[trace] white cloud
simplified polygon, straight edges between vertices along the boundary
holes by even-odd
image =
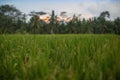
[[[95,2],[93,3],[94,2],[87,4],[86,2],[83,6],[83,7],[86,6],[87,6],[86,11],[87,11],[93,15],[94,16],[99,16],[99,14],[103,11],[109,11],[111,15],[111,19],[112,18],[120,17],[119,13],[120,15],[120,3],[104,3],[106,2],[96,3]]]
[[[69,15],[73,15],[74,13],[79,14],[83,14],[83,16],[87,18],[90,17],[95,16],[99,16],[99,15],[102,11],[106,11],[106,10],[110,12],[111,16],[112,19],[118,17],[120,17],[120,3],[118,2],[119,3],[113,2],[106,2],[108,1],[104,2],[106,1],[96,2],[92,2],[88,1],[90,2],[83,2],[79,3],[75,2],[58,3],[54,3],[50,2],[52,3],[43,2],[39,3],[35,2],[23,3],[24,2],[20,3],[11,3],[14,5],[23,12],[28,13],[33,10],[38,11],[42,11],[51,12],[51,10],[55,10],[56,14],[58,14],[63,11],[69,12],[68,13]]]

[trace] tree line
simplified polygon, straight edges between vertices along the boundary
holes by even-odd
[[[30,21],[27,22],[26,19],[27,19],[26,17],[27,15],[22,13],[22,12],[15,7],[7,4],[8,5],[1,5],[0,8],[0,34],[13,34],[17,33],[24,34],[120,34],[120,19],[118,16],[116,19],[112,20],[108,19],[110,18],[110,14],[109,11],[104,11],[100,13],[99,17],[94,17],[90,19],[86,20],[87,19],[81,19],[83,20],[78,19],[78,16],[74,15],[72,20],[66,23],[57,21],[57,15],[56,17],[55,13],[53,9],[51,16],[50,21],[51,22],[47,23],[42,20],[40,20],[38,15],[41,15],[46,13],[44,12],[32,12],[28,15],[31,16]]]

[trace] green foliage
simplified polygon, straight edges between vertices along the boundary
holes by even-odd
[[[90,33],[99,34],[120,34],[120,19],[119,17],[113,20],[110,20],[110,15],[109,11],[105,11],[101,12],[99,17],[97,19],[96,17],[91,19],[85,20],[86,19],[80,20],[78,19],[80,15],[79,16],[73,15],[73,19],[69,22],[62,21],[58,22],[57,19],[57,17],[53,9],[52,11],[50,21],[49,23],[44,22],[44,21],[39,19],[39,15],[43,15],[48,13],[42,11],[38,12],[33,11],[28,15],[31,16],[30,21],[26,22],[26,16],[29,16],[24,14],[23,14],[17,9],[14,6],[10,5],[1,5],[0,8],[0,34],[7,34],[20,33],[41,34],[82,34],[92,34]],[[60,13],[61,17],[66,18],[67,16],[67,12],[64,11]]]
[[[0,8],[0,34],[10,34],[15,33],[19,30],[21,30],[23,24],[24,26],[25,23],[25,15],[22,15],[20,11],[13,6],[11,5],[1,5]]]
[[[41,20],[38,21],[34,20],[32,21],[36,22],[36,25],[41,26],[40,29],[42,30],[37,29],[38,31],[38,33],[47,34],[51,34],[49,33],[54,34],[52,33],[57,34],[79,34],[83,33],[81,34],[87,34],[85,33],[90,34],[92,33],[97,34],[120,34],[120,21],[119,21],[120,19],[118,18],[114,20],[113,21],[109,19],[109,20],[106,18],[110,18],[110,13],[107,11],[102,12],[98,18],[95,17],[91,19],[85,20],[87,19],[79,20],[77,16],[73,15],[73,19],[69,22],[65,22],[63,21],[59,22],[56,20],[57,16],[55,16],[55,13],[53,9],[52,14],[50,19],[50,23],[45,23],[43,22],[45,21],[40,21],[44,23],[40,23],[39,21]],[[61,16],[63,17],[67,16],[66,13],[67,12],[61,12]],[[34,27],[32,28],[30,28],[30,30],[34,30],[33,28],[36,28]],[[32,22],[30,19],[30,23]],[[28,23],[30,26],[32,25]],[[32,16],[31,20],[33,18]],[[31,33],[30,31],[29,33]]]
[[[39,23],[40,25],[39,16],[36,15],[34,16],[30,19],[30,26],[31,30],[30,28],[31,32],[31,33],[35,34],[39,32],[39,27],[40,29]]]
[[[114,24],[115,28],[114,26],[115,33],[120,35],[120,18],[118,18],[114,20]]]
[[[109,11],[105,11],[101,13],[99,17],[101,17],[106,18],[104,17],[110,18],[110,14]]]
[[[119,80],[120,78],[119,73],[120,75],[120,44],[120,36],[116,35],[74,35],[70,34],[72,35],[0,35],[0,80]]]

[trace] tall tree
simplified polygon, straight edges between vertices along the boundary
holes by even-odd
[[[64,18],[65,17],[67,17],[67,13],[68,12],[64,11],[60,13],[60,16]]]
[[[0,8],[0,18],[1,16],[0,21],[1,21],[0,26],[1,24],[0,28],[2,28],[1,34],[2,33],[15,33],[16,30],[20,28],[20,27],[17,26],[17,23],[19,19],[20,19],[22,14],[21,13],[20,11],[13,6],[11,5],[1,5]]]
[[[50,26],[51,28],[50,33],[53,34],[54,32],[55,23],[56,19],[55,20],[56,16],[55,18],[55,13],[53,9],[52,12],[50,20]]]
[[[115,33],[120,35],[120,18],[119,17],[115,19],[114,22],[114,29]]]
[[[30,24],[30,32],[34,34],[35,34],[39,33],[39,29],[40,25],[39,16],[35,15],[30,19],[29,26]]]
[[[101,12],[101,13],[99,17],[108,18],[110,18],[110,14],[109,11],[105,11]]]

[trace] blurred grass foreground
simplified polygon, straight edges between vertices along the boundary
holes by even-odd
[[[68,35],[0,35],[0,80],[120,80],[120,36],[116,35],[108,35],[110,34],[102,35],[97,35],[87,34],[75,35],[72,34]]]

